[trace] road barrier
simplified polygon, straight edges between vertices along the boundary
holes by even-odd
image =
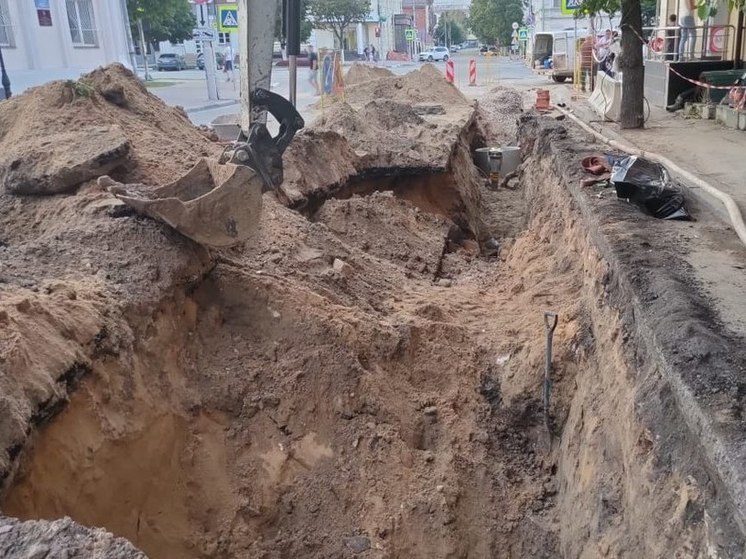
[[[469,86],[477,86],[477,74],[476,59],[470,59],[469,64]]]
[[[446,62],[445,74],[446,80],[450,83],[454,83],[455,77],[455,69],[453,60],[448,59]]]

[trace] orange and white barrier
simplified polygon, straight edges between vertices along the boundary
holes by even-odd
[[[472,58],[469,62],[469,86],[477,86],[477,75],[476,60]]]
[[[446,61],[445,74],[446,80],[450,83],[454,83],[455,79],[455,71],[454,62],[450,59]]]

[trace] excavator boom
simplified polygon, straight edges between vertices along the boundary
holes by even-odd
[[[254,235],[259,225],[263,192],[273,191],[282,197],[283,165],[282,156],[297,131],[304,127],[304,121],[292,103],[281,96],[270,91],[274,24],[278,6],[277,0],[240,0],[239,11],[241,98],[241,134],[226,150],[229,154],[226,162],[202,159],[183,176],[165,186],[156,188],[146,185],[117,183],[108,177],[99,178],[99,184],[137,212],[162,222],[195,241],[209,248],[229,247],[247,240]],[[273,137],[266,126],[267,112],[280,124],[279,133]]]

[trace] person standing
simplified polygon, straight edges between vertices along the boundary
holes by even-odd
[[[234,57],[233,51],[229,42],[224,49],[223,52],[224,59],[223,68],[224,75],[226,76],[226,81],[230,82],[234,75],[233,69]]]
[[[696,34],[694,12],[696,8],[696,4],[694,0],[682,0],[683,4],[679,21],[680,35],[678,49],[678,61],[683,61],[686,53],[686,60],[693,60],[694,54],[696,39]]]
[[[611,47],[613,40],[612,30],[607,29],[602,37],[597,40],[596,47],[597,60],[599,67],[599,69],[610,76],[612,75],[611,64],[612,60],[610,60],[611,52]]]
[[[378,57],[376,48],[375,48],[372,44],[370,48],[371,50],[371,62],[376,63],[378,62]]]
[[[318,61],[318,56],[314,50],[313,46],[309,45],[307,49],[309,61],[309,82],[314,88],[315,95],[320,95],[319,85],[318,80],[318,70],[319,66]]]

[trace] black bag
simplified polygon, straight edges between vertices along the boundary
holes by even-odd
[[[627,199],[639,206],[650,215],[660,219],[669,219],[690,220],[691,216],[685,207],[685,201],[680,189],[671,181],[667,171],[662,165],[634,156],[630,156],[614,162],[611,175],[611,180],[619,198]]]

